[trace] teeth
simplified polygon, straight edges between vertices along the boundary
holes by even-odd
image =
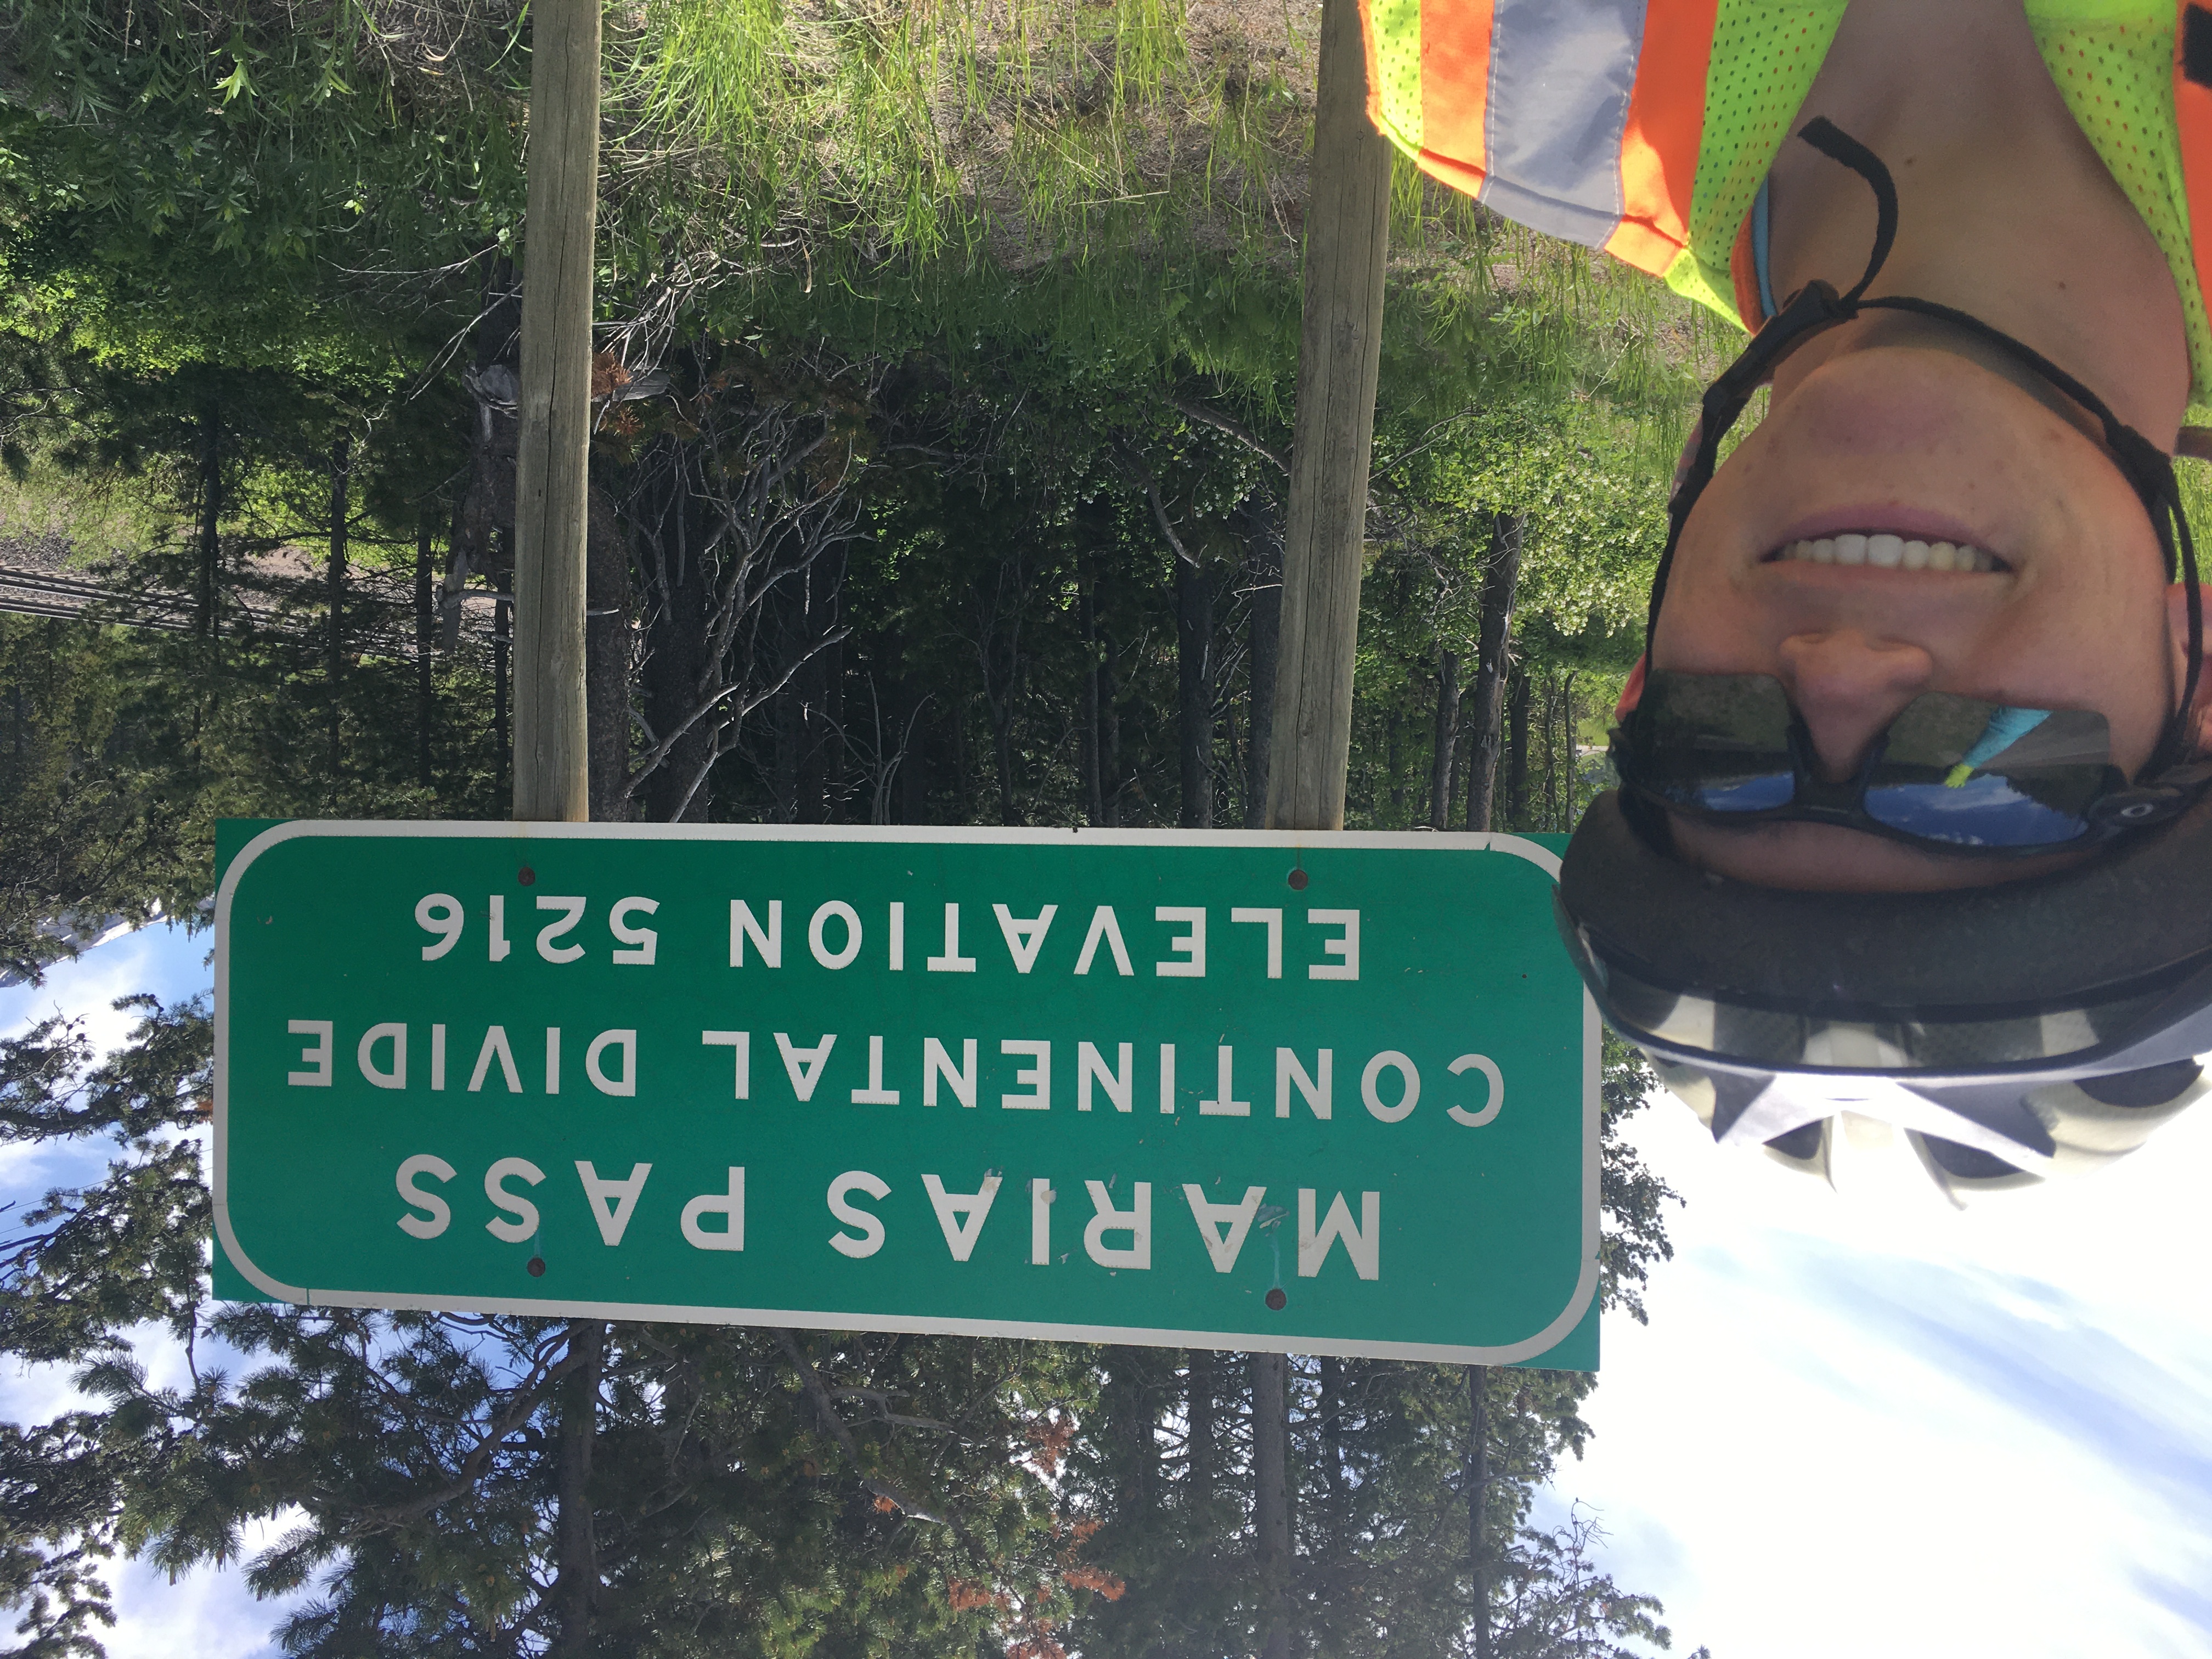
[[[1850,533],[1832,538],[1796,540],[1783,547],[1774,557],[1783,562],[1801,562],[1941,572],[1992,573],[2000,567],[1993,556],[1982,549],[1942,541],[1908,540],[1893,532]]]

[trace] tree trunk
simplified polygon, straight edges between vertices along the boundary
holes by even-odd
[[[1255,1514],[1261,1593],[1260,1626],[1262,1636],[1261,1659],[1289,1659],[1291,1639],[1290,1577],[1291,1550],[1288,1474],[1287,1358],[1280,1353],[1256,1353],[1252,1356]]]
[[[1572,830],[1576,817],[1577,743],[1577,713],[1575,692],[1577,672],[1571,670],[1564,675],[1561,687],[1562,785],[1563,816],[1559,828]]]
[[[1213,824],[1213,754],[1212,590],[1207,574],[1179,556],[1174,562],[1177,625],[1177,652],[1180,704],[1178,737],[1181,781],[1180,828],[1210,829]]]
[[[1319,1370],[1325,1490],[1328,1510],[1326,1528],[1332,1556],[1343,1554],[1346,1539],[1345,1498],[1346,1474],[1344,1464],[1343,1400],[1343,1363],[1338,1358],[1324,1356],[1318,1361]]]
[[[580,1659],[591,1650],[593,1618],[599,1589],[594,1520],[590,1486],[597,1433],[597,1416],[608,1328],[597,1321],[574,1321],[568,1328],[568,1354],[581,1363],[562,1380],[556,1452],[556,1577],[549,1595],[558,1631],[548,1650],[552,1659]]]
[[[1500,745],[1501,707],[1507,672],[1507,650],[1511,617],[1516,596],[1525,515],[1500,514],[1493,515],[1490,552],[1484,574],[1476,674],[1472,692],[1473,708],[1468,716],[1474,733],[1465,822],[1468,830],[1486,831],[1491,829]]]
[[[1116,1346],[1107,1351],[1108,1382],[1103,1399],[1108,1418],[1104,1427],[1127,1462],[1127,1519],[1143,1531],[1158,1508],[1160,1492],[1160,1449],[1157,1431],[1157,1401],[1152,1389],[1152,1350]]]
[[[1510,828],[1522,828],[1527,825],[1528,802],[1528,790],[1530,685],[1527,674],[1517,664],[1510,668],[1507,696],[1507,779],[1506,804]]]
[[[500,598],[495,602],[493,639],[494,720],[499,785],[503,791],[512,788],[513,755],[509,720],[511,648],[514,608],[511,600],[513,580],[511,570],[501,569],[495,579],[495,590]]]
[[[1250,581],[1249,741],[1243,824],[1249,830],[1264,828],[1271,766],[1282,603],[1282,558],[1280,544],[1267,509],[1255,501],[1247,501]]]
[[[1322,9],[1314,151],[1307,216],[1301,340],[1284,569],[1282,640],[1267,817],[1273,828],[1340,829],[1348,763],[1361,568],[1387,262],[1391,154],[1365,115],[1365,58],[1356,0],[1326,0]]]
[[[1431,768],[1429,827],[1442,831],[1449,823],[1454,791],[1454,753],[1457,740],[1461,697],[1459,678],[1460,659],[1456,653],[1447,650],[1441,653]]]
[[[434,576],[433,563],[433,518],[427,505],[418,515],[415,595],[417,694],[418,782],[427,790],[434,787],[432,732],[434,709],[434,652],[435,637]]]
[[[983,694],[991,733],[999,815],[1001,824],[1016,825],[1021,821],[1016,801],[1016,746],[1012,739],[1024,668],[1021,631],[1025,619],[1020,606],[1028,592],[1018,549],[1000,559],[988,597],[978,584],[978,613],[982,620],[978,655],[983,676]]]
[[[701,556],[699,526],[684,456],[678,449],[661,474],[667,483],[647,544],[644,578],[650,593],[648,649],[641,686],[647,726],[657,740],[683,723],[693,710],[709,672],[705,629],[711,595]],[[715,737],[707,721],[692,724],[641,785],[644,813],[648,822],[706,822],[710,793],[699,780],[712,763]]]
[[[219,521],[223,506],[221,448],[222,429],[220,404],[212,395],[201,409],[199,443],[198,626],[203,635],[211,639],[215,635],[220,560]]]
[[[441,632],[444,650],[459,647],[463,618],[462,596],[475,574],[493,585],[500,571],[512,568],[516,501],[521,286],[511,259],[502,256],[488,260],[480,294],[480,312],[474,326],[474,364],[463,376],[471,395],[469,477],[454,507],[441,588]]]
[[[1204,1511],[1214,1500],[1217,1475],[1216,1461],[1218,1361],[1211,1350],[1193,1350],[1189,1352],[1187,1388],[1187,1466],[1190,1504],[1194,1510]]]
[[[1460,799],[1461,786],[1467,775],[1471,746],[1466,718],[1466,699],[1462,691],[1460,705],[1460,716],[1450,755],[1447,787],[1449,800],[1455,802]],[[1449,828],[1449,815],[1448,811],[1444,828]]]
[[[347,586],[350,438],[342,434],[333,444],[331,465],[331,496],[327,571],[328,634],[326,646],[326,683],[331,777],[334,787],[343,770],[341,690],[343,671],[343,614]]]
[[[1475,1659],[1491,1659],[1491,1623],[1489,1604],[1489,1567],[1485,1523],[1488,1477],[1486,1402],[1485,1390],[1486,1367],[1467,1367],[1471,1418],[1471,1430],[1467,1468],[1471,1600]]]
[[[1079,764],[1082,770],[1087,816],[1093,827],[1103,827],[1107,821],[1103,776],[1103,733],[1102,721],[1104,690],[1104,669],[1098,623],[1095,572],[1086,567],[1079,576],[1079,622],[1085,653]]]
[[[598,0],[540,0],[532,9],[533,26],[516,490],[516,748],[514,816],[519,821],[582,821],[591,806],[589,727],[586,690],[586,546],[594,232],[599,149],[601,14]]]
[[[907,750],[901,765],[897,783],[898,806],[894,822],[915,825],[929,822],[930,762],[931,725],[924,717],[930,710],[929,693],[921,693],[901,713],[901,733],[906,734]]]
[[[585,650],[590,814],[593,821],[629,820],[635,816],[627,799],[631,724],[632,601],[629,550],[605,489],[594,482],[588,489]]]
[[[1110,654],[1100,666],[1100,696],[1102,707],[1103,762],[1102,769],[1104,795],[1105,823],[1109,827],[1119,827],[1121,805],[1126,781],[1122,761],[1121,707]]]
[[[1405,809],[1407,793],[1403,775],[1401,736],[1403,721],[1399,710],[1392,707],[1385,715],[1385,768],[1389,781],[1388,793],[1394,816]]]
[[[1557,769],[1559,749],[1555,720],[1558,703],[1558,684],[1556,675],[1547,674],[1537,720],[1545,747],[1542,769],[1544,826],[1547,830],[1557,827],[1559,808],[1557,787]]]
[[[1014,750],[1011,736],[1012,708],[1011,702],[993,707],[994,752],[1000,820],[1002,825],[1015,826],[1022,822],[1013,792],[1015,771]]]
[[[802,642],[810,657],[793,680],[797,691],[797,766],[794,823],[829,823],[842,788],[844,769],[842,704],[843,657],[842,642],[830,642],[841,620],[847,557],[840,546],[817,557],[803,579],[806,605]]]

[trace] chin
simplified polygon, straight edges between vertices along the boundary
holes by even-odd
[[[1697,866],[1748,884],[1787,890],[1869,893],[1932,891],[1997,884],[2067,868],[2089,856],[2087,848],[2019,858],[1944,854],[1850,829],[1814,823],[1784,823],[1724,827],[1680,816],[1669,816],[1676,854]]]

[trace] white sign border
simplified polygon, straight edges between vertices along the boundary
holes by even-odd
[[[1118,846],[1275,847],[1295,852],[1358,847],[1414,852],[1502,852],[1535,865],[1557,881],[1560,860],[1543,846],[1514,835],[1443,832],[1186,830],[905,826],[828,826],[300,819],[283,822],[258,834],[232,860],[217,890],[215,909],[215,1060],[211,1194],[218,1244],[236,1270],[263,1294],[301,1306],[909,1333],[1498,1365],[1535,1358],[1563,1340],[1587,1314],[1599,1285],[1601,1233],[1601,1022],[1592,998],[1583,991],[1583,1256],[1577,1282],[1565,1308],[1540,1331],[1519,1341],[1490,1347],[1293,1338],[1261,1332],[1219,1332],[953,1318],[917,1321],[876,1315],[501,1297],[482,1298],[317,1290],[280,1282],[252,1262],[236,1237],[228,1206],[228,945],[232,901],[240,877],[262,854],[287,841],[306,837],[411,836],[514,841],[609,840],[1041,845],[1079,838]]]

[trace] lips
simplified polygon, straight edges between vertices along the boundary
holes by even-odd
[[[1905,537],[1893,532],[1856,532],[1792,540],[1766,556],[1765,562],[1803,562],[1943,573],[1990,574],[2008,570],[2009,566],[1985,550],[1972,544]]]

